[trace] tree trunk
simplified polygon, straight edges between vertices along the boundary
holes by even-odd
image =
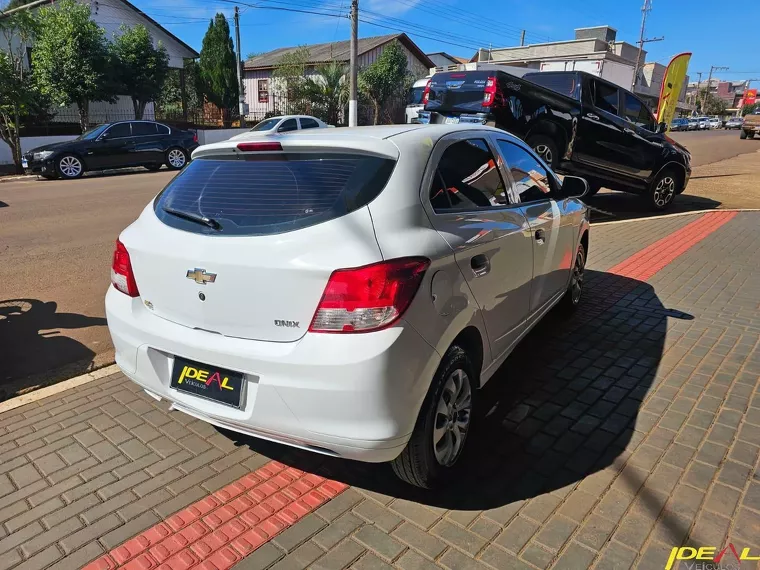
[[[378,102],[374,100],[373,99],[374,113],[373,124],[376,125],[380,124],[379,123],[380,111],[380,106]]]
[[[133,97],[132,98],[132,99],[134,115],[135,120],[141,120],[142,118],[141,103],[137,98]]]
[[[23,168],[21,163],[22,157],[22,150],[20,136],[20,112],[17,104],[14,104],[14,125],[15,127],[12,132],[13,144],[11,148],[16,169],[17,174],[23,174]]]
[[[80,128],[83,134],[89,127],[89,103],[88,99],[83,101],[78,101],[77,104],[80,120]]]

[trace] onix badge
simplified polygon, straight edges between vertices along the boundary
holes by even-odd
[[[205,269],[199,268],[195,268],[195,269],[187,271],[186,278],[194,280],[198,284],[204,285],[208,283],[213,283],[218,275],[214,273],[207,273]]]

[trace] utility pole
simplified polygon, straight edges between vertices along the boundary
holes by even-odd
[[[635,85],[639,69],[644,42],[645,26],[647,17],[652,8],[651,5],[651,0],[645,0],[642,9],[642,19],[640,32],[639,47],[634,69],[634,72],[631,87],[631,91],[635,91]]]
[[[707,96],[710,92],[711,86],[711,80],[713,71],[718,70],[727,70],[730,68],[726,66],[711,66],[710,71],[708,77],[706,93],[702,97],[702,101],[701,108],[703,116],[704,114],[704,109],[707,98]]]
[[[520,46],[524,46],[526,31],[527,30],[523,30],[521,31],[520,42]]]
[[[241,48],[240,33],[239,10],[238,6],[235,4],[234,13],[234,21],[236,37],[236,59],[237,77],[239,92],[239,104],[240,124],[242,127],[245,119],[245,97],[243,88],[242,71]]]
[[[357,103],[358,53],[358,0],[352,0],[351,9],[351,28],[350,51],[350,83],[349,106],[349,127],[354,127],[358,125],[357,116]]]
[[[700,96],[701,82],[701,78],[704,72],[695,72],[698,76],[697,89],[694,95],[694,101],[693,103],[695,107],[693,112],[693,116],[696,115],[696,104]]]

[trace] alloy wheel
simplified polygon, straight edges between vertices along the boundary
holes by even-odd
[[[664,176],[658,183],[654,190],[653,199],[656,206],[663,207],[672,201],[675,194],[675,180],[669,176]]]
[[[540,144],[533,149],[547,164],[551,165],[553,156],[552,152],[548,145]]]
[[[185,165],[186,159],[185,154],[181,150],[177,149],[172,149],[168,154],[168,160],[172,167],[177,168],[181,168]]]
[[[74,178],[80,175],[82,171],[82,165],[80,161],[76,157],[72,156],[65,156],[60,160],[59,167],[61,172],[65,177],[70,178]]]
[[[449,375],[440,396],[435,413],[433,432],[433,447],[435,456],[438,463],[445,467],[451,466],[455,463],[462,451],[471,421],[472,403],[472,396],[470,380],[466,372],[459,367]]]

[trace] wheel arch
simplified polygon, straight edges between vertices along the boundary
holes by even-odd
[[[476,388],[481,387],[481,380],[480,378],[482,370],[484,358],[484,347],[482,335],[477,327],[473,325],[469,325],[459,333],[452,342],[450,346],[459,346],[467,353],[471,360],[477,376],[475,380]]]
[[[562,159],[565,156],[567,148],[567,137],[563,128],[551,120],[543,120],[532,126],[526,134],[524,139],[526,142],[532,137],[541,135],[550,137],[554,141],[558,148],[560,156],[558,158]]]
[[[654,175],[649,182],[650,186],[665,170],[672,170],[679,173],[681,177],[682,186],[685,181],[687,173],[684,165],[676,161],[667,161]]]
[[[83,166],[83,172],[89,171],[89,167],[87,161],[82,153],[77,150],[67,150],[61,152],[56,156],[55,160],[55,164],[57,168],[59,162],[62,157],[70,155],[74,156],[79,159]]]

